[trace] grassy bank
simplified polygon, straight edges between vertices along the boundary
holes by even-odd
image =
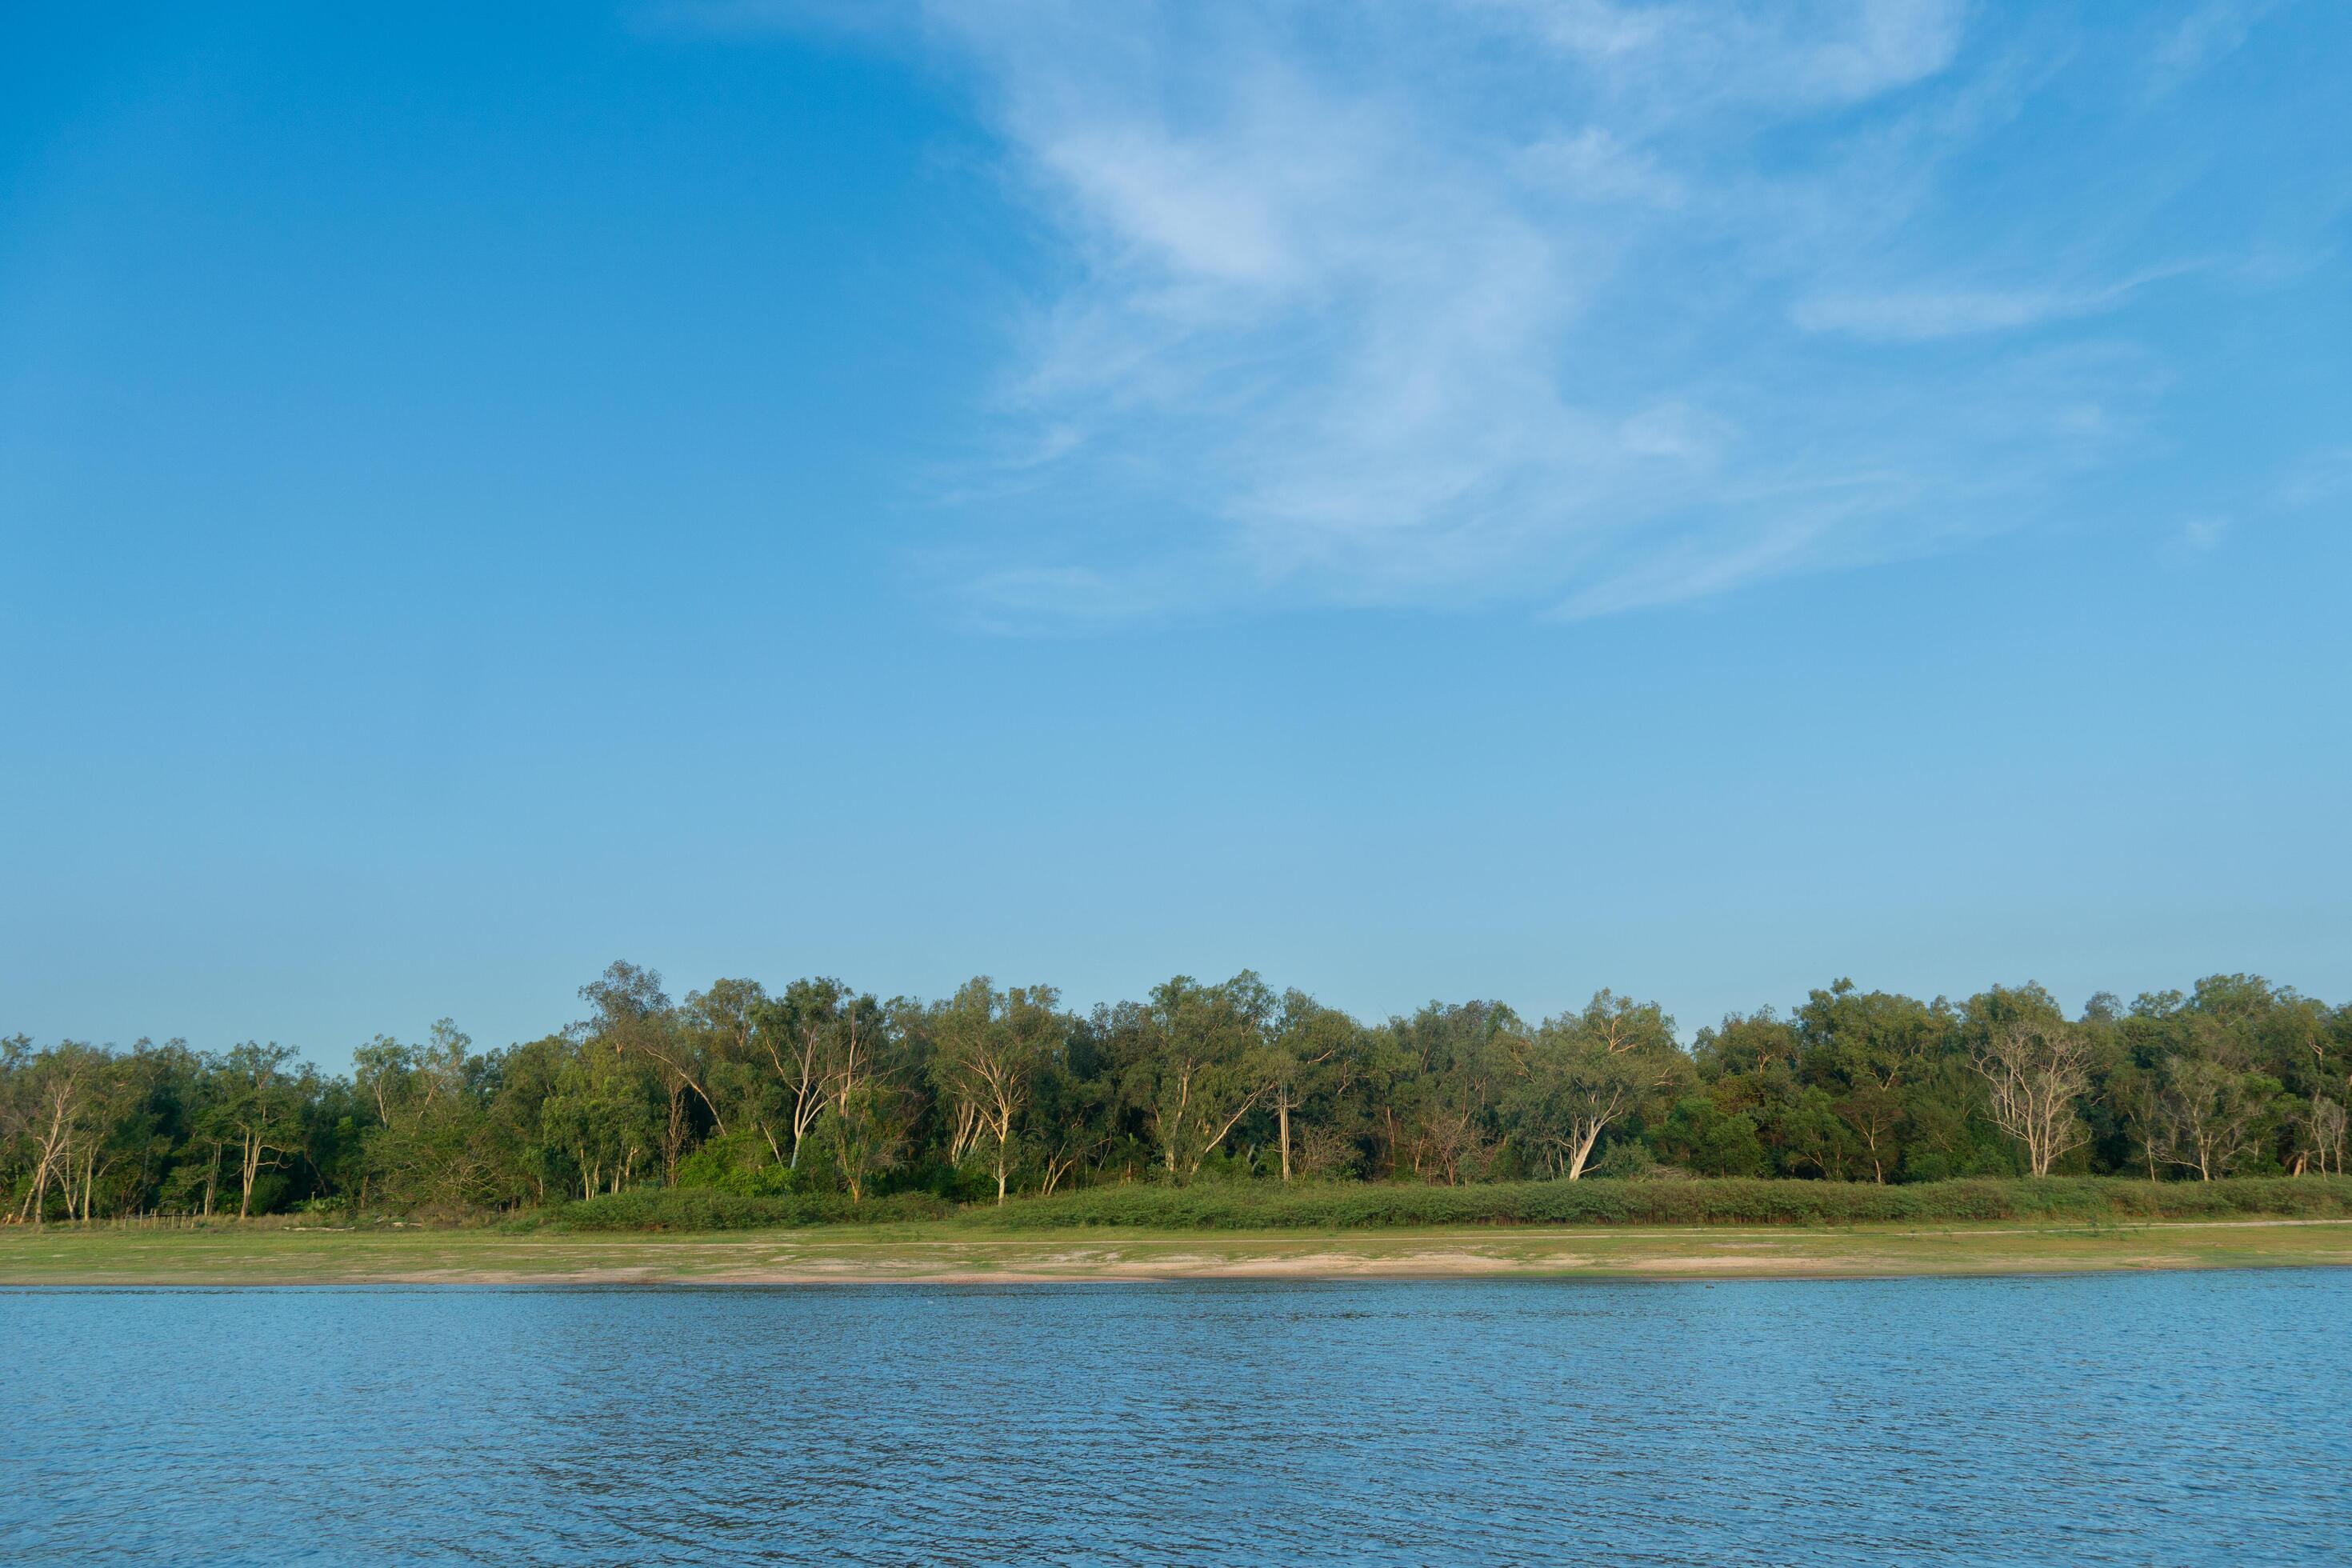
[[[950,1221],[697,1234],[456,1229],[347,1230],[223,1226],[197,1231],[18,1229],[0,1233],[0,1285],[165,1286],[341,1284],[620,1284],[968,1283],[1082,1280],[1528,1277],[1672,1279],[2001,1274],[2352,1264],[2352,1219],[2241,1219],[2114,1223],[2004,1222],[1947,1226],[1478,1226],[1306,1231],[1197,1230],[1179,1233],[1139,1227],[1008,1231]]]
[[[1480,1226],[1826,1226],[1956,1224],[2023,1220],[2092,1223],[2246,1217],[2352,1218],[2352,1178],[2304,1178],[2158,1183],[2103,1178],[1971,1180],[1900,1186],[1802,1181],[1727,1180],[1544,1182],[1445,1187],[1395,1184],[1282,1187],[1262,1183],[1189,1187],[1110,1186],[961,1209],[925,1194],[904,1194],[854,1205],[839,1196],[751,1197],[696,1189],[635,1191],[568,1205],[552,1219],[572,1230],[704,1232],[761,1227],[946,1220],[981,1229],[1020,1231],[1107,1227],[1171,1230],[1340,1230]]]
[[[289,1220],[186,1229],[49,1226],[0,1229],[0,1285],[924,1281],[1533,1275],[1629,1278],[1903,1275],[2352,1264],[2352,1181],[2307,1179],[2172,1184],[2109,1180],[1972,1181],[1906,1187],[1740,1181],[1546,1183],[1446,1189],[1410,1186],[1108,1188],[961,1210],[929,1196],[904,1195],[852,1205],[836,1197],[752,1198],[693,1190],[625,1194],[505,1224],[462,1226],[333,1226]]]

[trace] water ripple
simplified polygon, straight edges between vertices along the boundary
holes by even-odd
[[[2317,1271],[2025,1279],[1639,1285],[1523,1281],[740,1289],[373,1289],[0,1292],[0,1549],[16,1561],[222,1563],[2327,1563],[2352,1557],[2352,1510],[2342,1495],[2352,1272]]]

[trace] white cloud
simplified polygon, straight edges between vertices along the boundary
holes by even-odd
[[[1064,263],[1022,335],[994,411],[1018,503],[975,504],[959,547],[932,560],[987,624],[1096,625],[1270,595],[1346,603],[1446,605],[1517,598],[1580,616],[1717,594],[1773,574],[1899,555],[2019,518],[2042,487],[2129,434],[2148,378],[2127,353],[2019,360],[1926,382],[1898,364],[1823,367],[1817,335],[1907,343],[2049,327],[2105,309],[2143,279],[2100,287],[1874,285],[1934,199],[1938,168],[2018,110],[2040,68],[2016,52],[1963,69],[1966,9],[1958,0],[1803,0],[1614,5],[1601,0],[1456,0],[1453,5],[1207,6],[1058,0],[929,0],[911,32],[958,76],[1004,148],[1004,178]]]
[[[2341,447],[2315,451],[2293,465],[2278,488],[2278,500],[2288,507],[2302,508],[2352,495],[2352,447]]]
[[[2254,26],[2280,5],[2281,0],[2207,0],[2189,8],[2163,36],[2151,54],[2148,69],[2150,96],[2161,96],[2180,87],[2242,47]]]
[[[2048,292],[1952,289],[1819,297],[1800,301],[1791,310],[1791,320],[1805,331],[1832,332],[1886,341],[1923,341],[2030,326],[2096,308],[2094,300]]]
[[[2119,306],[2146,285],[2204,269],[2204,262],[2189,261],[2147,268],[2119,281],[2096,288],[2001,289],[1958,288],[1915,288],[1889,291],[1822,293],[1798,300],[1790,312],[1791,321],[1801,329],[1885,342],[1920,342],[2027,328],[2093,314]]]
[[[2220,516],[2205,516],[2184,521],[2167,537],[2159,550],[2159,556],[2166,563],[2176,567],[2184,566],[2202,556],[2209,554],[2221,544],[2231,530],[2231,519]]]
[[[1669,208],[1680,206],[1685,197],[1682,184],[1664,170],[1654,157],[1621,143],[1609,131],[1589,125],[1572,133],[1550,135],[1529,144],[1519,155],[1520,168],[1529,181],[1570,199],[1589,203],[1629,202]]]
[[[1960,41],[1965,13],[1961,0],[1832,0],[1828,3],[1612,5],[1603,0],[1480,0],[1470,8],[1512,18],[1559,51],[1608,72],[1607,86],[1622,98],[1672,100],[1685,108],[1706,100],[1804,106],[1857,102],[1933,76],[1949,65]]]

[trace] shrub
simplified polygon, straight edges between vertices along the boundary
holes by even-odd
[[[1169,1228],[1343,1228],[1480,1225],[1601,1225],[1947,1223],[2014,1219],[2103,1221],[2267,1215],[2328,1216],[2352,1215],[2352,1179],[2247,1179],[2211,1183],[2156,1183],[2086,1177],[2032,1180],[1987,1178],[1902,1186],[1741,1178],[1673,1181],[1591,1179],[1442,1187],[1404,1184],[1188,1187],[1096,1187],[966,1214],[966,1222],[1013,1228],[1099,1226]]]
[[[637,1189],[565,1204],[555,1217],[567,1227],[581,1230],[709,1231],[769,1226],[798,1226],[850,1222],[875,1224],[942,1218],[955,1212],[953,1205],[925,1194],[903,1194],[852,1204],[845,1195],[831,1194],[754,1195],[708,1188]]]
[[[707,1188],[645,1189],[572,1202],[555,1213],[558,1223],[576,1230],[704,1231],[845,1224],[877,1225],[952,1218],[971,1227],[1021,1230],[1105,1226],[1169,1229],[1271,1229],[1538,1225],[1577,1226],[1943,1224],[2011,1220],[2084,1223],[2269,1215],[2352,1217],[2352,1178],[2245,1178],[2209,1183],[2137,1181],[2102,1177],[1981,1178],[1898,1185],[1742,1178],[1591,1178],[1444,1187],[1401,1184],[1226,1182],[1189,1186],[1114,1185],[963,1207],[934,1194],[912,1191],[852,1204],[841,1194],[748,1194]]]

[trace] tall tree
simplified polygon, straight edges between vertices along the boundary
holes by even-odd
[[[1058,994],[1045,985],[997,992],[986,976],[973,979],[932,1016],[931,1075],[949,1110],[953,1139],[950,1160],[959,1160],[965,1147],[985,1152],[995,1179],[997,1204],[1005,1203],[1024,1119],[1037,1075],[1050,1063],[1064,1034],[1064,1022],[1056,1010]]]
[[[1362,1052],[1362,1031],[1349,1016],[1295,990],[1286,993],[1263,1058],[1271,1107],[1276,1124],[1280,1179],[1287,1184],[1293,1178],[1293,1119],[1304,1106],[1319,1096],[1341,1092],[1351,1080]]]
[[[37,1226],[46,1221],[47,1196],[52,1185],[61,1185],[70,1173],[75,1139],[84,1131],[89,1106],[100,1095],[105,1056],[88,1046],[68,1042],[34,1060],[27,1074],[27,1109],[19,1114],[19,1123],[28,1131],[35,1151],[33,1175],[19,1210],[19,1221],[28,1215]]]
[[[908,1121],[904,1082],[888,1053],[892,1041],[885,1010],[870,994],[840,998],[823,1037],[824,1054],[824,1103],[819,1123],[836,1173],[854,1204],[862,1201],[874,1177],[898,1164],[903,1152]]]
[[[1640,1004],[1603,989],[1580,1013],[1560,1015],[1514,1042],[1515,1082],[1511,1098],[1513,1121],[1532,1144],[1555,1155],[1560,1173],[1572,1182],[1582,1177],[1603,1135],[1690,1080],[1692,1065],[1675,1041],[1673,1023],[1655,1004]]]
[[[2059,1158],[2086,1142],[2090,1133],[2075,1110],[2090,1081],[2088,1056],[2080,1035],[2071,1026],[2055,1019],[2014,1021],[1999,1026],[1975,1055],[1975,1066],[1990,1086],[1992,1118],[2003,1131],[2024,1146],[2031,1174],[2047,1176]]]
[[[1260,1050],[1276,1002],[1257,975],[1245,972],[1213,987],[1180,975],[1154,989],[1145,1021],[1147,1047],[1129,1069],[1127,1091],[1142,1114],[1168,1180],[1187,1183],[1271,1089]]]
[[[284,1155],[299,1148],[302,1132],[301,1109],[313,1086],[292,1047],[247,1042],[226,1052],[219,1068],[226,1090],[214,1113],[236,1152],[240,1189],[239,1219],[248,1218],[262,1171],[278,1166]]]

